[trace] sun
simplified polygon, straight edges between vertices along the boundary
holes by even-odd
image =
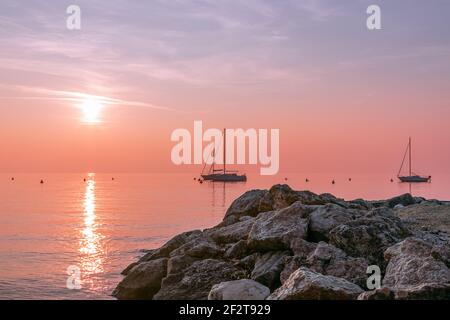
[[[82,120],[84,123],[93,124],[101,122],[100,116],[102,111],[104,107],[102,104],[95,99],[91,98],[89,98],[82,102],[82,103],[80,107],[83,114],[83,116]]]

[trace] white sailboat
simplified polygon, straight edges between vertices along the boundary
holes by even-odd
[[[226,129],[224,129],[223,134],[223,169],[215,169],[214,163],[215,159],[214,159],[209,171],[206,175],[203,172],[206,166],[206,164],[200,176],[205,180],[215,181],[228,182],[242,182],[248,180],[245,174],[241,175],[237,175],[237,171],[232,171],[226,170]],[[215,154],[213,150],[213,157]]]
[[[409,142],[403,158],[402,163],[397,176],[400,181],[403,182],[413,183],[428,182],[431,180],[431,176],[426,176],[428,177],[418,175],[412,172],[412,147],[411,138],[409,138]],[[406,176],[401,176],[401,173],[406,157],[407,154],[409,154],[409,174]]]

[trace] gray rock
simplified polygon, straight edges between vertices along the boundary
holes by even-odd
[[[450,270],[443,261],[433,256],[433,245],[427,243],[421,239],[410,237],[399,243],[392,246],[385,251],[385,259],[389,261],[386,270],[385,276],[383,280],[383,285],[394,291],[396,299],[450,299]]]
[[[356,299],[363,291],[360,287],[344,279],[332,276],[328,276],[317,273],[306,268],[299,268],[285,281],[283,285],[270,295],[267,299],[271,300],[343,300]]]
[[[308,205],[321,205],[327,203],[325,199],[321,198],[320,196],[309,191],[295,191],[291,189],[288,185],[274,185],[264,197],[261,201],[259,210],[260,212],[283,209],[298,201],[303,204]]]
[[[296,238],[292,240],[290,244],[290,248],[294,255],[306,258],[308,256],[314,251],[317,245],[316,243],[309,242],[303,239],[299,238]]]
[[[328,204],[323,206],[319,206],[312,212],[310,216],[309,233],[309,238],[315,241],[327,241],[329,238],[329,232],[335,227],[349,222],[353,220],[358,216],[362,216],[360,212],[355,210],[346,209],[340,206],[333,204]]]
[[[224,255],[224,258],[229,259],[239,259],[245,256],[249,253],[249,249],[246,240],[241,240],[236,243],[232,244],[226,251]]]
[[[364,292],[359,295],[357,299],[358,300],[394,300],[395,296],[394,292],[390,290],[390,289],[386,287],[382,287],[382,288]]]
[[[128,274],[118,285],[112,294],[117,298],[122,300],[131,299],[152,299],[155,293],[160,290],[162,279],[166,276],[167,262],[168,258],[159,259],[141,263],[132,268],[128,273]]]
[[[224,220],[228,220],[232,217],[239,218],[243,216],[256,216],[260,211],[260,202],[265,196],[268,192],[267,190],[252,190],[245,193],[235,200],[233,202],[227,211],[225,215]]]
[[[343,278],[362,287],[366,285],[367,276],[366,272],[369,264],[367,260],[363,258],[355,258],[347,256],[344,251],[324,242],[320,242],[315,249],[307,259],[306,261],[308,268],[321,274],[334,276],[339,278]]]
[[[231,264],[223,261],[211,259],[205,259],[207,260],[195,261],[192,265],[182,272],[175,274],[169,275],[162,280],[161,288],[153,298],[155,300],[206,300],[213,285],[222,282],[239,279],[243,276],[242,271],[238,269]]]
[[[270,293],[270,289],[263,285],[255,281],[247,279],[238,280],[225,282],[220,283],[213,286],[208,296],[208,300],[264,300]]]
[[[170,258],[179,255],[187,255],[192,257],[201,259],[214,258],[219,256],[223,254],[223,250],[210,238],[206,236],[202,235],[197,237],[190,241],[185,243],[170,253]]]
[[[257,259],[253,270],[250,278],[268,287],[272,290],[276,288],[280,285],[280,274],[284,267],[285,257],[289,256],[289,252],[270,252],[261,256]]]
[[[391,209],[383,208],[378,208],[370,211],[365,215],[355,220],[336,227],[330,231],[330,244],[341,249],[351,256],[356,257],[363,257],[368,259],[369,263],[376,264],[383,268],[384,264],[383,255],[385,249],[409,236],[410,232],[403,224],[399,218],[395,216]]]
[[[284,284],[295,271],[302,267],[307,267],[306,257],[302,256],[289,256],[291,257],[286,257],[284,263],[284,267],[281,273],[280,274],[280,280],[281,284]]]
[[[185,232],[175,236],[159,248],[151,251],[142,257],[138,262],[139,263],[152,260],[157,259],[164,257],[168,257],[171,252],[184,244],[200,236],[203,233],[199,230],[195,230],[193,231]]]
[[[308,219],[309,213],[313,210],[312,207],[303,205],[299,202],[298,202],[286,208],[276,211],[265,212],[258,215],[248,237],[248,244],[253,250],[262,251],[273,251],[289,249],[292,242],[296,239],[307,239],[308,223]]]
[[[169,258],[167,265],[167,274],[175,274],[181,272],[182,272],[196,261],[201,260],[198,258],[187,255],[176,255],[174,256]]]
[[[204,235],[212,238],[215,242],[223,244],[229,243],[233,243],[237,242],[241,240],[246,240],[254,222],[254,218],[249,217],[248,219],[243,219],[243,220],[224,227],[217,227],[210,229],[204,231]]]
[[[390,199],[386,201],[389,208],[394,208],[395,206],[400,204],[404,206],[407,206],[415,204],[415,199],[408,193],[401,195]]]

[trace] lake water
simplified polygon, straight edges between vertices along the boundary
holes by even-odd
[[[253,188],[267,188],[276,183],[287,183],[297,190],[308,189],[318,193],[329,192],[346,199],[360,198],[371,199],[381,199],[412,191],[414,195],[450,201],[450,175],[434,177],[432,182],[413,186],[390,181],[391,175],[371,174],[345,174],[337,175],[296,173],[271,177],[249,176],[247,183],[197,183],[191,174],[0,174],[0,299],[111,299],[110,294],[121,278],[120,271],[142,254],[142,249],[149,249],[159,246],[176,234],[189,230],[210,227],[221,221],[228,205],[242,193]],[[69,290],[66,284],[68,278],[67,269],[70,265],[80,269],[81,289]],[[337,184],[330,184],[334,178]],[[45,180],[44,184],[39,183],[41,179]]]

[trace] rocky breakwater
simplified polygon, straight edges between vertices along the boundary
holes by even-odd
[[[243,300],[284,299],[450,299],[450,235],[426,223],[426,211],[439,212],[443,222],[447,221],[450,214],[450,204],[413,197],[407,194],[384,201],[369,201],[361,200],[345,201],[330,194],[318,195],[308,191],[295,191],[286,185],[275,185],[269,190],[253,190],[247,192],[233,202],[221,223],[211,229],[191,231],[177,235],[161,247],[150,251],[138,261],[132,264],[123,271],[124,277],[112,294],[119,299],[235,299]],[[373,290],[367,289],[367,267],[375,264],[381,271],[381,286]],[[421,218],[417,221],[406,212],[413,212]]]

